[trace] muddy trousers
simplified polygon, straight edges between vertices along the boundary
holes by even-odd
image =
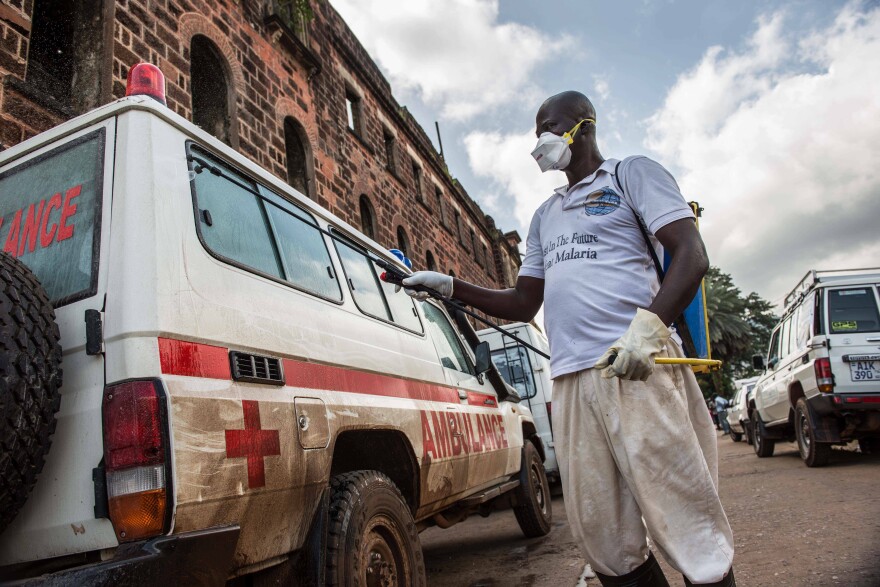
[[[599,370],[589,369],[555,378],[553,388],[553,423],[555,447],[562,479],[567,516],[574,536],[587,560],[598,574],[613,576],[627,575],[644,563],[649,554],[646,538],[649,534],[655,546],[668,563],[694,584],[718,582],[731,569],[734,548],[732,533],[717,492],[717,438],[701,392],[690,367],[658,365],[647,382],[602,378]],[[668,356],[682,356],[679,346],[671,341],[667,347]]]

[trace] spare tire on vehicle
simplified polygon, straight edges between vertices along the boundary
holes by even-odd
[[[60,405],[60,390],[62,378],[60,337],[52,305],[45,291],[32,271],[21,262],[5,253],[0,253],[0,533],[4,530],[23,506],[43,466],[56,425],[55,415]]]

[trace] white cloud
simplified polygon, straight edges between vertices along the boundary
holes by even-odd
[[[676,169],[683,193],[707,208],[701,226],[713,264],[732,274],[737,284],[746,291],[756,291],[776,303],[807,270],[878,265],[880,258],[880,175],[877,171],[880,148],[880,11],[855,3],[842,8],[828,28],[797,36],[785,30],[785,17],[779,14],[761,19],[746,48],[737,52],[718,47],[709,48],[698,65],[680,76],[666,98],[664,105],[648,120],[646,146],[656,152],[662,162]]]
[[[610,86],[607,77],[597,74],[593,75],[595,93],[601,101],[605,101],[610,95]]]
[[[492,205],[487,207],[490,212],[496,212],[504,208],[513,209],[521,236],[524,240],[533,214],[540,204],[550,197],[554,188],[567,183],[564,173],[554,171],[543,174],[530,154],[534,148],[537,140],[533,129],[522,133],[504,134],[497,131],[488,132],[476,131],[465,136],[464,143],[471,169],[475,175],[488,179],[500,195],[491,198]],[[477,194],[478,199],[485,201],[482,194]]]
[[[574,43],[570,37],[552,37],[526,25],[498,22],[499,0],[449,0],[440,2],[425,0],[333,0],[333,4],[386,74],[396,91],[416,92],[425,103],[440,109],[443,116],[457,120],[464,120],[499,105],[525,100],[532,104],[543,99],[543,93],[531,81],[535,68],[560,54]]]

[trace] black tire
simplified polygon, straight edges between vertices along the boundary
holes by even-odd
[[[744,423],[743,425],[745,432],[746,441],[748,445],[752,446],[754,441],[753,440],[754,433],[753,430],[753,426],[750,421],[749,423]]]
[[[753,447],[757,456],[761,458],[772,457],[775,447],[775,439],[768,439],[763,433],[763,425],[759,413],[755,410],[751,418],[753,422]]]
[[[423,586],[427,584],[424,562],[418,534],[411,512],[394,483],[379,471],[365,470],[337,475],[331,479],[331,490],[326,568],[326,585],[356,587],[371,586]]]
[[[33,273],[23,263],[4,253],[0,253],[0,533],[8,525],[23,506],[43,467],[56,425],[55,414],[60,407],[61,367],[60,337],[52,306],[45,291]]]
[[[744,434],[731,431],[730,436],[733,442],[741,442],[743,435]]]
[[[537,450],[530,441],[526,441],[522,451],[522,461],[520,475],[520,484],[515,491],[517,504],[513,509],[518,523],[525,536],[530,537],[537,537],[546,535],[551,531],[552,517],[552,509],[549,484],[546,477],[543,463]]]
[[[797,402],[795,412],[795,430],[797,443],[801,457],[807,467],[820,467],[827,464],[831,453],[831,445],[826,443],[821,443],[816,441],[814,428],[810,419],[809,412],[804,398],[800,398]]]

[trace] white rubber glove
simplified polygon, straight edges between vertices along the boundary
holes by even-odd
[[[453,291],[453,279],[451,276],[432,271],[419,271],[402,280],[404,286],[423,285],[435,290],[443,296],[451,299]],[[418,300],[423,301],[430,297],[428,293],[411,289],[404,288],[405,293]],[[395,288],[396,292],[400,290],[400,285]]]
[[[594,367],[602,370],[602,376],[608,378],[616,376],[623,379],[646,381],[653,371],[655,364],[655,355],[664,348],[672,332],[660,319],[657,315],[649,311],[639,308],[627,331],[601,357]],[[611,354],[617,354],[617,358],[613,363],[609,364]]]

